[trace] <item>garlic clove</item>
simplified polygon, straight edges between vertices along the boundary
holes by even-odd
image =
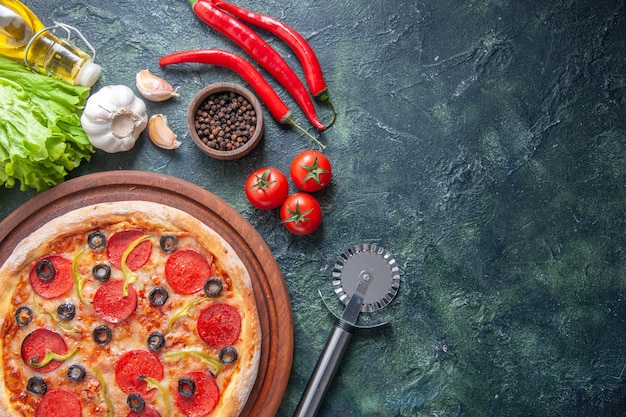
[[[177,136],[171,129],[168,124],[167,117],[162,114],[156,114],[150,117],[148,125],[148,133],[151,140],[155,145],[164,149],[175,149],[179,147],[181,143],[177,140]]]
[[[158,102],[167,100],[173,97],[181,95],[177,92],[178,88],[174,89],[167,81],[151,73],[148,69],[139,71],[136,75],[136,85],[139,92],[143,97],[149,100]]]

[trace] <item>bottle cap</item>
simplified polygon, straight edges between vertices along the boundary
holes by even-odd
[[[77,75],[75,80],[75,84],[87,87],[93,86],[98,79],[101,73],[101,66],[95,63],[89,58],[83,65],[80,69]]]

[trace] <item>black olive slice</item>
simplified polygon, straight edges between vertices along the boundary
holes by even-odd
[[[96,344],[104,346],[108,344],[111,340],[112,336],[112,333],[110,328],[104,325],[98,325],[93,331],[93,338]]]
[[[98,280],[102,282],[106,281],[110,278],[111,274],[111,269],[109,265],[107,264],[102,263],[94,266],[92,270],[92,275]]]
[[[133,393],[127,396],[127,403],[130,408],[133,412],[140,412],[144,409],[145,405],[145,402],[141,395],[137,393]]]
[[[236,348],[229,346],[221,349],[219,353],[219,357],[220,361],[224,364],[231,364],[237,361],[238,357],[238,353],[236,349]]]
[[[175,236],[171,235],[163,235],[160,239],[160,246],[162,250],[166,253],[172,253],[176,248],[178,243],[178,239]]]
[[[44,379],[38,376],[34,376],[28,379],[27,386],[27,391],[32,393],[36,395],[42,395],[46,393],[47,389],[47,385]]]
[[[195,394],[196,386],[195,382],[191,377],[182,376],[178,381],[178,391],[180,395],[186,398],[191,398]]]
[[[51,261],[47,259],[42,259],[37,263],[36,268],[36,273],[38,278],[43,281],[50,281],[55,276],[56,272],[54,267]]]
[[[65,303],[60,305],[57,309],[57,313],[60,319],[65,321],[69,321],[73,319],[75,317],[76,309],[75,305],[71,303]]]
[[[107,241],[106,237],[104,233],[100,231],[96,231],[89,234],[87,240],[89,247],[95,250],[98,249],[105,247]]]
[[[75,363],[68,368],[67,375],[70,380],[74,382],[80,382],[84,380],[86,376],[86,371],[84,367]]]
[[[165,338],[163,334],[159,332],[154,332],[149,335],[147,342],[148,346],[151,350],[155,351],[159,350],[164,347],[165,343]]]
[[[210,278],[205,282],[204,287],[204,291],[207,296],[214,297],[220,294],[223,288],[223,285],[221,280],[217,278]]]
[[[149,300],[152,305],[157,306],[163,306],[166,302],[169,296],[168,292],[165,288],[161,287],[156,287],[150,292],[149,296]]]
[[[32,321],[33,317],[33,310],[26,306],[21,306],[16,310],[15,314],[15,318],[16,322],[19,327],[24,327]]]

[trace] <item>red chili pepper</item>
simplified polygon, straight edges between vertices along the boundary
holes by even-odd
[[[221,0],[213,0],[213,4],[221,9],[246,22],[252,24],[273,34],[283,41],[293,50],[301,64],[310,90],[313,96],[321,101],[328,101],[328,93],[327,88],[317,56],[305,38],[298,32],[284,22],[269,16],[260,14]]]
[[[323,130],[327,127],[320,121],[316,114],[316,110],[305,87],[294,72],[279,54],[256,33],[249,27],[230,15],[224,12],[212,4],[211,0],[191,0],[193,11],[200,19],[208,25],[233,41],[244,50],[257,62],[264,68],[290,93],[301,108],[309,121],[319,130]]]
[[[294,121],[290,110],[257,69],[251,64],[240,56],[228,51],[217,49],[202,49],[178,52],[164,56],[159,61],[159,65],[162,67],[175,64],[188,63],[198,63],[221,66],[236,72],[252,87],[259,96],[275,119],[278,123],[294,126],[308,136],[323,149],[327,148],[323,144]]]

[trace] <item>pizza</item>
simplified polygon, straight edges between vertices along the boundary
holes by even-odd
[[[46,223],[18,244],[0,269],[0,415],[48,417],[111,416],[133,417],[206,416],[222,417],[239,415],[246,403],[258,374],[261,346],[261,329],[250,274],[233,248],[214,230],[189,214],[175,208],[146,201],[123,201],[91,205],[68,212]]]

